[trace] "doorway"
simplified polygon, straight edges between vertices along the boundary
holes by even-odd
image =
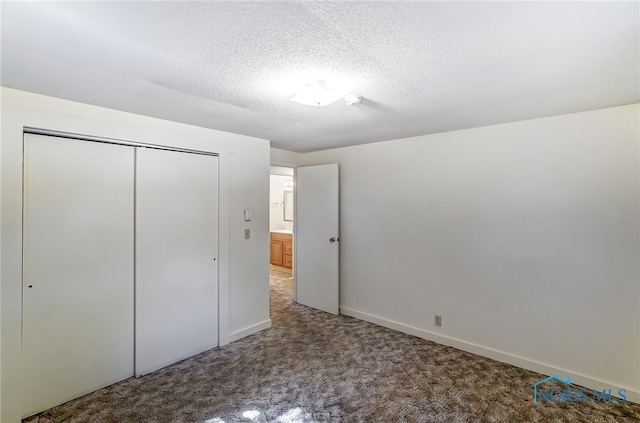
[[[294,169],[289,167],[271,166],[270,171],[270,197],[269,220],[270,242],[270,281],[279,280],[283,278],[292,278],[293,273],[294,205],[294,195],[293,191],[294,181]],[[291,292],[294,287],[291,283]]]
[[[295,302],[333,314],[339,314],[339,166],[336,162],[327,164],[303,166],[295,169],[276,166],[271,166],[270,214],[273,220],[270,230],[270,259],[272,272],[292,271],[292,297]]]

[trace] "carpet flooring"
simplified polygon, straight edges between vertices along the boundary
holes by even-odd
[[[292,280],[289,272],[273,269],[271,279],[271,328],[220,348],[216,348],[138,379],[131,378],[46,411],[24,420],[29,423],[72,422],[92,423],[167,422],[221,423],[240,422],[426,422],[640,422],[640,405],[632,403],[582,402],[533,402],[533,389],[527,388],[545,376],[344,316],[334,316],[294,303],[292,297]],[[553,384],[544,387],[551,390]]]

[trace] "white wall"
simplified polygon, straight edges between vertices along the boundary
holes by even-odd
[[[572,375],[572,380],[593,388],[616,387],[628,389],[630,398],[640,402],[639,154],[640,109],[637,104],[587,112],[299,155],[300,165],[339,162],[341,173],[341,308],[344,313],[548,374]],[[433,325],[435,314],[442,315],[442,328]]]
[[[294,181],[292,176],[277,175],[271,174],[270,179],[270,230],[286,229],[291,230],[293,229],[293,221],[284,221],[284,190],[292,191],[293,187],[286,187],[285,183]]]
[[[271,148],[270,151],[271,165],[282,166],[293,168],[295,168],[298,164],[302,154],[285,150],[275,148]]]
[[[68,132],[218,152],[220,156],[220,257],[219,274],[220,304],[220,342],[223,344],[269,326],[268,304],[268,201],[270,148],[269,141],[135,115],[10,89],[2,88],[2,120],[1,263],[1,382],[2,390],[0,420],[4,423],[19,422],[20,413],[21,271],[22,137],[23,127],[28,126]],[[242,211],[246,208],[253,209],[253,221],[244,223]],[[251,228],[251,240],[243,240],[243,228]]]

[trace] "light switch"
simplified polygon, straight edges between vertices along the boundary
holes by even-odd
[[[244,221],[251,221],[252,219],[252,210],[250,209],[245,209],[244,212]]]
[[[245,228],[244,231],[244,238],[245,240],[250,239],[250,230],[249,228]]]

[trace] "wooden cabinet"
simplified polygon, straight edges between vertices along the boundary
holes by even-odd
[[[292,268],[292,257],[293,253],[292,244],[292,234],[275,232],[270,232],[270,262],[271,264],[288,268]]]
[[[270,244],[270,263],[274,265],[283,266],[283,242],[279,241],[274,241],[272,237]]]

